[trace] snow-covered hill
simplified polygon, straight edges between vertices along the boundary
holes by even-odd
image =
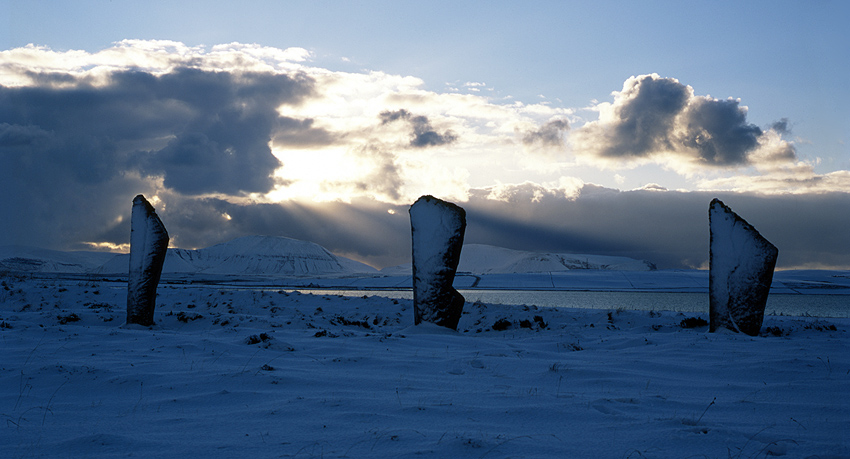
[[[571,270],[588,270],[649,271],[655,269],[654,265],[646,261],[624,257],[582,254],[528,252],[480,244],[468,244],[463,247],[458,271],[477,273],[520,273],[553,272]]]
[[[656,267],[650,262],[625,257],[579,254],[528,252],[480,244],[468,244],[463,247],[457,272],[463,272],[477,274],[499,274],[556,272],[572,270],[652,271]],[[409,274],[411,270],[410,264],[382,269],[382,273],[390,275]]]
[[[0,251],[0,271],[33,272],[44,272],[85,273],[93,270],[115,257],[115,253],[77,251],[73,252],[65,252],[31,247],[17,246],[1,246]]]
[[[321,246],[313,243],[288,238],[263,236],[247,236],[199,250],[175,249],[168,249],[162,273],[246,274],[255,275],[285,275],[289,276],[316,275],[343,275],[361,273],[374,273],[378,271],[367,265],[333,254]],[[128,270],[129,255],[119,255],[98,269],[99,273],[122,273]]]
[[[225,275],[337,276],[379,273],[375,268],[334,254],[318,244],[283,237],[247,236],[203,249],[168,249],[163,274],[188,274],[195,273]],[[624,257],[577,254],[529,252],[479,244],[468,244],[463,247],[458,271],[477,274],[537,273],[582,270],[650,271],[655,268],[650,262]],[[33,248],[7,246],[0,248],[0,271],[118,274],[127,274],[130,255],[99,252],[64,252]],[[382,275],[410,275],[411,265],[406,264],[383,269]]]

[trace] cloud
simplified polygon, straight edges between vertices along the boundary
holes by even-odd
[[[649,183],[639,188],[640,190],[653,191],[669,191],[667,188],[655,183]]]
[[[848,171],[816,173],[813,166],[797,158],[794,144],[783,139],[792,123],[783,119],[763,129],[750,124],[740,101],[699,96],[676,80],[652,75],[630,78],[612,102],[594,105],[600,119],[584,124],[567,108],[492,99],[476,94],[432,93],[419,78],[375,72],[347,73],[309,66],[309,53],[300,48],[284,50],[240,43],[196,48],[171,41],[125,41],[97,53],[30,47],[0,52],[0,193],[7,197],[0,206],[0,242],[62,249],[85,248],[85,243],[127,244],[132,197],[141,192],[153,200],[177,246],[202,247],[247,234],[269,234],[312,240],[338,252],[381,266],[409,261],[409,231],[406,206],[424,193],[461,203],[471,218],[466,240],[521,249],[626,255],[650,260],[664,267],[700,266],[707,258],[705,207],[716,194],[781,243],[780,265],[789,266],[815,261],[827,265],[847,265],[846,241],[829,238],[846,230]],[[663,173],[642,180],[645,190],[620,191],[579,180],[610,180],[611,174],[590,174],[587,165],[619,168],[647,165],[619,179],[625,184],[652,168]],[[805,203],[800,222],[777,220]],[[665,183],[671,169],[686,179]],[[665,187],[690,188],[700,191],[667,191]]]
[[[767,195],[754,193],[666,191],[656,186],[643,190],[623,191],[586,184],[574,195],[567,195],[556,189],[527,183],[516,185],[502,185],[501,195],[510,195],[512,199],[494,200],[490,189],[472,190],[470,201],[461,205],[467,210],[468,222],[466,241],[526,250],[553,251],[617,255],[649,260],[662,268],[708,267],[708,205],[714,197],[719,198],[752,224],[780,250],[778,267],[845,268],[850,264],[850,240],[846,236],[846,228],[850,227],[850,192],[791,195]]]
[[[564,145],[564,132],[568,131],[570,127],[568,121],[564,119],[555,119],[547,122],[538,129],[525,132],[522,137],[522,143],[526,146],[538,146],[546,148],[562,148]]]
[[[272,130],[273,134],[272,143],[274,147],[282,149],[285,148],[309,148],[316,149],[336,144],[341,140],[337,135],[322,127],[315,126],[315,120],[311,118],[302,119],[280,116]]]
[[[402,190],[406,182],[403,176],[403,170],[398,161],[398,156],[381,143],[376,142],[359,147],[354,154],[360,162],[368,162],[368,172],[359,177],[353,181],[331,181],[323,182],[322,186],[327,191],[331,190],[342,195],[360,195],[367,194],[387,202],[397,202],[403,199]]]
[[[770,129],[780,134],[791,134],[791,129],[789,125],[789,120],[786,118],[782,118],[782,119],[771,124]]]
[[[524,204],[528,202],[541,202],[545,197],[556,198],[575,199],[586,185],[581,179],[573,177],[561,177],[557,183],[541,184],[529,181],[519,184],[500,184],[474,190],[473,196],[481,197],[491,200],[517,204]]]
[[[167,40],[135,40],[130,39],[117,42],[110,47],[94,53],[79,50],[55,51],[45,46],[30,45],[0,52],[0,85],[11,86],[29,86],[37,84],[36,78],[53,78],[55,83],[74,78],[84,78],[92,85],[102,84],[112,73],[123,70],[134,69],[159,74],[168,73],[177,68],[186,67],[212,71],[289,73],[301,70],[310,53],[302,48],[281,49],[253,44],[234,43],[215,45],[208,49],[202,46],[191,47],[179,42]]]
[[[766,175],[738,175],[730,177],[703,180],[698,183],[699,188],[705,190],[719,190],[739,192],[755,192],[763,194],[780,194],[799,195],[808,194],[815,195],[850,190],[850,171],[836,171],[817,175],[809,164],[799,163],[794,167],[788,167]]]
[[[28,147],[33,145],[41,141],[47,140],[51,137],[51,133],[36,126],[30,126],[13,125],[6,123],[0,123],[0,148],[5,148]]]
[[[746,120],[747,108],[740,105],[740,100],[731,99],[721,100],[706,96],[695,96],[693,89],[672,78],[664,78],[654,74],[631,77],[625,82],[622,90],[614,93],[614,102],[598,104],[599,120],[587,123],[573,133],[572,143],[575,154],[598,158],[613,163],[640,163],[655,160],[683,171],[697,167],[719,168],[742,167],[756,163],[760,158],[758,153],[768,133]],[[793,144],[783,141],[783,160],[796,159]],[[780,134],[787,132],[787,119],[772,126],[769,132]]]
[[[264,73],[235,74],[181,68],[152,80],[148,76],[136,77],[132,79],[147,79],[150,85],[150,94],[147,102],[154,104],[177,104],[189,114],[171,135],[175,136],[165,147],[143,156],[144,170],[151,174],[163,174],[165,186],[187,194],[221,193],[268,192],[274,187],[272,175],[281,164],[272,154],[268,144],[273,135],[285,139],[286,133],[276,134],[273,129],[279,125],[276,109],[281,104],[295,104],[312,92],[312,82],[304,77]]]
[[[706,267],[708,259],[708,204],[717,196],[753,225],[780,250],[778,267],[846,268],[850,262],[850,242],[846,237],[846,228],[850,226],[850,193],[829,193],[821,195],[762,195],[751,193],[667,191],[659,189],[626,191],[585,184],[568,197],[561,188],[552,189],[538,184],[526,183],[515,185],[502,185],[501,193],[511,199],[492,199],[493,189],[473,189],[467,202],[456,202],[467,211],[466,243],[488,244],[522,250],[627,256],[652,262],[662,269]],[[407,204],[390,205],[373,199],[360,198],[347,202],[320,203],[289,201],[278,203],[234,203],[219,198],[164,197],[170,203],[159,214],[182,247],[204,247],[245,235],[259,234],[289,237],[316,242],[335,252],[381,267],[410,263],[410,231]],[[117,224],[113,243],[125,242],[129,235],[127,219]]]
[[[399,120],[407,121],[413,130],[410,141],[410,146],[417,148],[446,145],[456,141],[458,137],[453,131],[447,130],[442,134],[435,131],[427,117],[420,115],[413,115],[405,109],[401,109],[394,111],[385,111],[380,113],[381,124],[387,124]]]
[[[618,158],[643,157],[659,151],[669,150],[674,148],[670,135],[674,130],[674,122],[678,114],[684,111],[692,94],[690,88],[679,84],[677,80],[647,76],[627,79],[621,92],[615,94],[615,104],[606,108],[606,118],[596,123],[589,123],[581,129],[580,133],[590,133],[603,141],[594,153],[604,157]]]
[[[710,165],[738,165],[748,163],[748,153],[754,151],[759,144],[758,139],[763,134],[760,128],[746,122],[746,110],[739,106],[739,100],[717,100],[706,97],[697,97],[692,100],[681,121],[685,126],[683,134],[678,134],[681,144],[696,151],[700,162]]]
[[[159,75],[138,71],[122,71],[110,74],[107,82],[99,87],[91,86],[83,76],[58,89],[48,85],[32,87],[0,87],[0,122],[6,123],[6,133],[38,130],[51,133],[52,142],[31,149],[30,155],[41,155],[43,161],[68,165],[80,180],[92,182],[134,170],[146,175],[162,176],[166,186],[187,194],[265,192],[273,188],[272,174],[280,164],[271,153],[268,144],[278,124],[276,106],[286,103],[296,104],[313,90],[311,81],[305,77],[274,74],[234,74],[185,68]]]
[[[3,51],[4,84],[0,86],[0,191],[16,199],[4,202],[0,238],[5,243],[29,244],[62,248],[85,241],[96,241],[104,226],[121,219],[135,194],[155,195],[167,189],[187,195],[216,193],[230,195],[267,192],[277,185],[272,175],[280,165],[268,146],[271,139],[302,141],[320,137],[308,121],[280,119],[276,111],[279,104],[299,104],[314,91],[314,81],[297,71],[286,73],[233,71],[225,72],[176,65],[164,70],[147,71],[136,68],[82,67],[69,61],[93,59],[90,55],[24,49],[32,66],[13,65],[18,58]],[[130,52],[125,47],[115,52]]]

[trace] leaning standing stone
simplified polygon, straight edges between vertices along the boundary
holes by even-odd
[[[465,211],[457,205],[429,196],[422,196],[409,209],[412,234],[412,261],[414,316],[415,325],[425,321],[456,330],[461,315],[465,300],[452,286],[460,257],[466,224]]]
[[[141,194],[134,198],[133,203],[131,222],[131,241],[128,283],[127,316],[127,324],[137,324],[145,326],[153,325],[157,286],[160,278],[167,250],[169,239],[167,231],[151,205]]]
[[[709,211],[710,233],[709,316],[711,333],[722,327],[754,336],[758,335],[763,321],[765,307],[771,284],[778,253],[778,249],[761,235],[758,231],[719,200],[715,199],[711,202]]]

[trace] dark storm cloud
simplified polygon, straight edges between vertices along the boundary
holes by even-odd
[[[755,149],[758,145],[758,139],[762,134],[762,129],[746,122],[746,111],[739,107],[739,102],[735,100],[716,100],[697,97],[683,114],[686,130],[681,140],[683,144],[696,150],[702,162],[712,165],[742,165],[748,162],[747,154]]]
[[[468,211],[468,238],[482,243],[522,250],[626,256],[650,261],[662,267],[683,267],[687,265],[699,265],[707,255],[707,245],[700,239],[706,234],[707,222],[702,218],[708,202],[703,206],[700,199],[691,199],[690,205],[672,206],[656,192],[624,192],[586,184],[577,198],[570,198],[558,193],[536,193],[534,202],[520,198],[505,202],[486,199],[486,189],[475,192],[468,205],[477,212]]]
[[[274,136],[272,140],[275,146],[283,148],[287,147],[306,148],[317,148],[332,145],[339,141],[340,137],[322,128],[313,127],[314,119],[298,119],[287,117],[279,117],[274,128]]]
[[[151,92],[161,96],[154,99],[181,102],[191,110],[191,117],[185,120],[182,130],[163,148],[148,155],[144,163],[146,172],[165,176],[165,185],[182,193],[197,194],[212,192],[235,194],[242,192],[267,192],[275,185],[271,176],[280,163],[272,154],[268,145],[278,118],[276,108],[284,103],[295,103],[310,91],[309,86],[286,75],[262,74],[235,75],[227,72],[212,72],[189,69],[182,69],[150,82]]]
[[[411,135],[410,146],[418,148],[433,146],[437,146],[449,144],[457,140],[457,136],[453,131],[448,130],[441,134],[435,131],[427,117],[420,115],[413,115],[404,109],[393,111],[385,111],[379,114],[382,124],[387,124],[399,120],[407,121],[413,130]]]
[[[94,87],[82,81],[71,87],[51,87],[0,88],[0,121],[16,129],[38,129],[52,134],[55,142],[51,148],[28,153],[44,161],[71,162],[79,169],[101,171],[105,178],[135,168],[144,174],[163,175],[166,186],[188,194],[215,192],[235,194],[242,192],[266,192],[274,185],[270,174],[280,165],[267,146],[278,124],[276,108],[283,103],[296,103],[312,92],[312,82],[302,77],[273,74],[251,73],[239,75],[184,68],[159,76],[137,71],[125,71],[112,74],[106,87]]]
[[[7,148],[31,146],[40,140],[46,139],[50,137],[50,133],[34,126],[29,126],[11,125],[3,122],[0,126],[0,148]]]
[[[379,116],[383,125],[394,121],[401,120],[408,120],[411,115],[408,111],[404,109],[393,111],[385,111],[380,113]]]
[[[694,96],[692,89],[671,78],[662,78],[655,75],[644,75],[628,80],[612,106],[613,119],[589,123],[578,130],[578,150],[611,159],[627,159],[647,158],[659,153],[671,152],[702,165],[713,166],[736,166],[750,164],[753,160],[750,155],[760,146],[759,140],[765,133],[757,126],[746,121],[746,108],[740,106],[740,101],[731,99],[721,100],[700,96]],[[779,135],[786,132],[787,120],[772,126]],[[794,156],[794,147],[787,143],[783,157]]]
[[[617,119],[611,130],[610,144],[600,152],[603,156],[614,157],[645,156],[660,150],[673,149],[671,137],[676,116],[686,108],[690,94],[686,87],[671,79],[659,79],[645,75],[631,90],[631,98],[616,109]]]
[[[485,199],[486,190],[476,191],[465,206],[468,217],[467,242],[476,242],[524,250],[538,250],[627,256],[650,261],[662,268],[700,267],[708,261],[708,203],[715,197],[719,198],[752,224],[780,250],[778,267],[811,266],[849,266],[850,262],[850,240],[846,236],[846,228],[850,227],[850,193],[833,193],[818,195],[764,195],[726,192],[715,193],[644,190],[623,192],[586,184],[578,197],[573,199],[554,193],[537,193],[537,201],[505,202]]]
[[[527,146],[539,145],[545,147],[562,147],[564,144],[563,133],[570,128],[567,120],[559,119],[549,121],[540,127],[538,130],[526,132],[522,138],[522,143]]]
[[[489,190],[474,190],[468,203],[458,202],[467,212],[466,243],[486,244],[521,250],[625,256],[649,261],[664,269],[707,266],[708,257],[708,204],[717,196],[754,226],[780,250],[778,267],[850,267],[850,241],[846,236],[846,228],[850,227],[850,193],[833,193],[821,195],[786,195],[768,196],[753,194],[664,191],[622,191],[586,184],[576,198],[567,198],[562,193],[547,191],[535,193],[527,183],[511,195],[510,202],[488,199]],[[289,237],[315,242],[335,252],[382,267],[410,262],[410,232],[407,205],[390,205],[370,199],[355,200],[350,203],[295,203],[239,205],[221,200],[181,197],[170,200],[167,208],[158,213],[182,247],[204,247],[242,236],[259,234]],[[124,221],[121,231],[111,231],[120,238],[112,242],[127,242],[129,232]]]
[[[267,145],[273,137],[285,143],[288,138],[321,140],[321,132],[306,122],[279,118],[276,108],[282,104],[297,104],[314,93],[314,81],[298,74],[212,72],[180,67],[160,76],[141,71],[122,71],[109,74],[106,83],[94,86],[89,79],[54,73],[32,75],[40,86],[0,87],[0,186],[5,196],[15,196],[15,202],[3,206],[10,209],[0,225],[0,237],[11,243],[41,243],[35,233],[56,232],[45,239],[57,241],[93,240],[93,221],[112,221],[135,194],[152,192],[149,176],[161,176],[166,187],[183,194],[266,192],[274,185],[272,174],[280,164]],[[40,227],[31,233],[16,229]]]

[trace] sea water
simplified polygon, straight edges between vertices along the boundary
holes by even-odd
[[[655,292],[554,291],[482,291],[468,290],[461,292],[468,301],[480,301],[486,303],[535,305],[541,307],[556,307],[598,309],[617,309],[698,313],[708,313],[709,301],[707,293]],[[768,298],[765,313],[773,315],[831,317],[850,317],[850,295],[782,294],[771,294]]]

